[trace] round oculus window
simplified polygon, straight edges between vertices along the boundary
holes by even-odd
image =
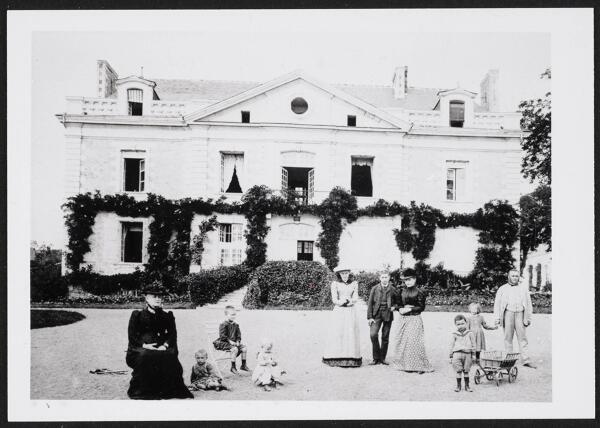
[[[294,113],[298,114],[302,114],[306,112],[308,108],[308,104],[307,104],[306,100],[300,97],[297,97],[292,100],[291,104],[291,108]]]

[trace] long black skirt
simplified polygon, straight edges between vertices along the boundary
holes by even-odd
[[[184,398],[193,398],[193,394],[188,389],[182,379],[183,369],[174,350],[159,351],[143,349],[141,350],[129,350],[126,357],[126,362],[133,370],[132,376],[128,392],[128,396],[132,399],[161,399]]]

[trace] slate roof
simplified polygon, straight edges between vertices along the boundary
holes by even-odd
[[[157,83],[155,89],[161,100],[172,101],[197,101],[214,102],[221,101],[263,84],[258,82],[206,80],[164,79],[149,79]],[[409,87],[405,98],[401,99],[394,98],[394,89],[390,86],[379,85],[335,84],[333,86],[378,108],[400,108],[412,110],[433,110],[438,100],[439,88],[419,88]],[[479,105],[475,105],[475,111],[483,111]]]

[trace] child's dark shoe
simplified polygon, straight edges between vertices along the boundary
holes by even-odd
[[[465,388],[464,388],[466,392],[473,392],[473,390],[467,385],[465,385]]]
[[[249,367],[245,364],[242,364],[240,368],[240,370],[246,371],[248,372],[250,371]]]
[[[236,375],[240,373],[238,371],[235,367],[231,367],[231,370],[230,368],[231,373],[236,374]]]
[[[461,386],[457,386],[454,390],[454,392],[460,392],[461,390]]]

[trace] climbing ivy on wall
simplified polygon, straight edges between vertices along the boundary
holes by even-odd
[[[247,225],[244,233],[247,243],[246,264],[254,268],[264,263],[266,259],[267,214],[287,216],[312,213],[320,218],[321,231],[316,244],[328,267],[332,269],[339,263],[339,241],[345,225],[361,217],[379,217],[402,216],[401,229],[392,231],[401,253],[412,252],[414,258],[422,265],[435,245],[435,229],[464,226],[480,230],[479,239],[480,247],[477,251],[472,277],[483,284],[497,283],[514,262],[511,251],[518,237],[518,215],[515,209],[505,201],[491,201],[472,214],[453,213],[445,214],[430,206],[412,202],[408,208],[396,202],[390,203],[381,199],[366,208],[357,208],[356,198],[343,189],[336,186],[320,204],[300,205],[296,202],[276,195],[266,186],[254,186],[245,193],[240,202],[226,202],[224,198],[214,201],[210,199],[193,199],[169,200],[151,193],[146,200],[138,201],[127,195],[80,194],[69,198],[63,207],[66,212],[65,221],[69,237],[67,259],[68,268],[76,272],[84,262],[84,255],[90,251],[89,240],[97,214],[101,212],[113,212],[121,217],[150,217],[147,271],[176,275],[189,273],[190,261],[201,261],[204,238],[197,238],[190,246],[191,222],[194,214],[213,216],[203,224],[207,231],[216,226],[215,213],[229,214],[234,213],[246,215]]]
[[[212,215],[212,216],[205,220],[203,220],[199,226],[199,234],[195,235],[193,241],[192,246],[191,261],[197,265],[201,265],[204,251],[204,242],[208,233],[215,230],[218,224],[217,220],[216,215]]]
[[[320,218],[321,231],[315,244],[320,250],[321,255],[325,260],[326,265],[332,270],[339,264],[339,242],[344,226],[343,222],[351,223],[357,219],[357,199],[344,189],[340,187],[335,187],[330,193],[328,197],[319,205],[318,213]]]

